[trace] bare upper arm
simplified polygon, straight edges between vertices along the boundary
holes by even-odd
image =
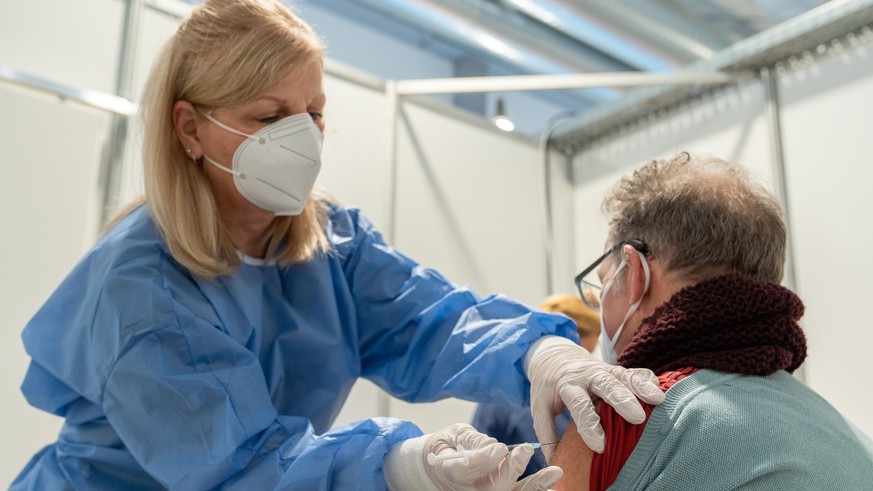
[[[584,442],[578,434],[575,423],[571,423],[564,434],[548,464],[559,466],[564,472],[563,477],[553,488],[558,491],[570,491],[589,490],[589,480],[591,464],[594,453]]]

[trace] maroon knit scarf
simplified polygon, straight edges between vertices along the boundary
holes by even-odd
[[[618,364],[627,367],[644,367],[653,370],[656,374],[685,367],[705,368],[728,372],[752,375],[768,375],[783,369],[793,372],[806,357],[806,339],[797,322],[804,312],[803,303],[793,292],[777,284],[755,280],[739,274],[732,273],[707,280],[681,290],[644,321],[618,360]]]

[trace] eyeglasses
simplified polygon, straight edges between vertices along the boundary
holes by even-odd
[[[634,239],[630,239],[621,242],[615,245],[608,250],[593,263],[577,275],[574,281],[582,301],[596,312],[600,313],[600,302],[602,286],[602,282],[596,270],[601,263],[612,254],[620,249],[625,245],[630,245],[648,258],[652,258],[652,253],[646,243],[642,241]]]

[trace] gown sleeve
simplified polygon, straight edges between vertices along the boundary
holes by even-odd
[[[576,325],[565,316],[533,311],[527,306],[498,294],[481,299],[469,289],[456,286],[434,271],[421,266],[387,244],[366,218],[351,209],[334,215],[331,230],[355,304],[361,338],[362,374],[395,396],[409,402],[426,402],[448,397],[456,397],[474,401],[529,406],[529,384],[523,372],[522,361],[531,344],[544,335],[559,335],[578,342]]]

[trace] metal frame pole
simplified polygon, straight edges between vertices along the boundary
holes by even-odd
[[[770,139],[770,148],[774,190],[781,205],[787,230],[786,259],[784,281],[791,289],[796,290],[795,263],[793,254],[789,199],[786,178],[786,167],[784,153],[778,84],[778,80],[773,76],[771,68],[765,66],[761,71],[761,78],[765,95],[765,114],[767,121]]]
[[[555,90],[613,87],[626,87],[660,85],[701,85],[724,84],[737,79],[740,75],[736,75],[718,72],[688,71],[667,73],[629,72],[547,75],[498,76],[482,77],[464,77],[433,79],[401,80],[397,82],[397,92],[402,95],[422,95],[460,93],[520,91]]]
[[[114,212],[118,204],[118,193],[120,186],[124,156],[127,144],[130,121],[128,115],[113,115],[112,127],[105,157],[101,165],[99,177],[99,186],[102,191],[102,206],[100,212],[100,223],[105,224]],[[122,47],[119,60],[119,69],[116,82],[116,92],[118,96],[128,100],[132,99],[137,58],[141,37],[142,18],[145,5],[145,0],[127,0],[123,30]]]
[[[388,244],[393,246],[396,240],[397,220],[397,214],[396,210],[398,198],[397,182],[398,166],[397,149],[401,98],[397,91],[397,81],[387,81],[385,85],[385,93],[387,97],[388,129],[387,147],[388,161],[387,184],[388,188],[386,204],[388,221],[385,230],[385,236]],[[377,391],[377,414],[381,416],[390,416],[391,397],[384,391]]]
[[[54,82],[16,70],[5,67],[0,67],[0,81],[23,87],[54,96],[64,100],[72,101],[89,107],[123,116],[133,116],[137,111],[137,105],[129,100],[115,95],[94,90],[80,89]]]
[[[782,131],[778,82],[777,78],[773,75],[771,67],[763,67],[760,71],[760,76],[763,86],[765,99],[764,108],[768,126],[770,139],[771,162],[773,175],[773,187],[782,209],[787,233],[785,270],[782,281],[792,290],[797,291],[797,280],[795,274],[795,263],[792,242],[792,231],[790,215],[788,191],[786,179],[786,169]],[[794,376],[803,382],[806,378],[803,365],[794,372]]]

